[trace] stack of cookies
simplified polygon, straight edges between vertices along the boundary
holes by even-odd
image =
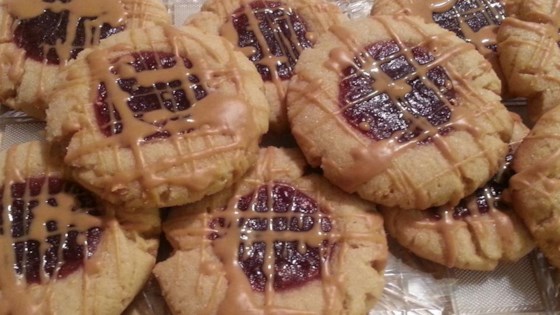
[[[86,1],[82,0],[4,0],[0,7],[3,40],[0,44],[0,102],[46,122],[45,141],[17,145],[0,154],[1,205],[0,215],[0,314],[121,314],[153,273],[172,314],[366,314],[381,297],[388,253],[386,232],[417,256],[450,267],[490,271],[503,261],[516,261],[532,250],[535,241],[555,266],[560,266],[556,221],[560,155],[560,136],[554,106],[557,79],[554,75],[558,40],[546,42],[541,38],[560,23],[560,6],[536,0],[530,15],[523,1],[376,1],[371,16],[349,20],[338,7],[324,0],[209,0],[182,26],[172,26],[161,0]],[[531,132],[517,115],[508,111],[502,100],[513,95],[528,98],[535,126]],[[156,262],[160,233],[174,249]],[[539,53],[539,60],[525,60]]]

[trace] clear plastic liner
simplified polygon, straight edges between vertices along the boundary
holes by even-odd
[[[390,256],[385,273],[386,283],[382,299],[368,315],[449,314],[560,314],[560,278],[557,270],[548,265],[543,255],[536,250],[516,263],[501,264],[493,272],[479,272],[445,268],[414,256],[390,239]],[[44,123],[36,121],[21,114],[3,108],[0,112],[0,150],[5,149],[14,144],[44,138]],[[156,282],[152,277],[144,289],[125,312],[124,315],[163,315],[170,314]],[[197,12],[204,0],[164,0],[175,24],[181,25],[190,14]],[[368,14],[373,4],[372,0],[331,0],[336,3],[352,18],[357,18]],[[525,108],[523,100],[507,101],[508,108],[525,116]],[[169,254],[169,247],[165,246],[161,258]]]

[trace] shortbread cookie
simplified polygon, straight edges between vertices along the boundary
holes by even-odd
[[[148,279],[154,265],[158,242],[159,220],[158,209],[141,210],[131,213],[122,209],[115,215],[114,208],[101,202],[93,195],[71,180],[61,163],[60,156],[44,143],[32,142],[18,145],[0,153],[0,173],[2,208],[0,219],[0,308],[0,314],[22,315],[35,314],[120,314]]]
[[[234,188],[219,193],[194,204],[174,210],[165,224],[164,231],[176,250],[168,260],[158,263],[154,271],[173,314],[366,314],[379,298],[383,288],[383,273],[388,253],[382,219],[371,204],[339,190],[317,175],[305,175],[303,156],[295,149],[281,149],[270,147],[262,150],[256,167]]]
[[[423,210],[413,211],[390,208],[382,209],[388,233],[392,236],[403,246],[422,258],[450,267],[479,270],[493,270],[500,261],[516,261],[524,256],[534,248],[534,243],[530,234],[522,221],[512,209],[507,196],[508,182],[512,174],[511,163],[514,151],[529,130],[519,120],[514,127],[514,132],[511,145],[511,152],[504,161],[504,165],[493,179],[473,194],[461,200],[459,204],[454,206],[445,206]]]
[[[517,174],[513,176],[510,182],[512,194],[512,203],[516,211],[524,221],[536,241],[537,245],[553,265],[560,268],[560,211],[560,205],[559,201],[560,195],[560,107],[556,107],[541,117],[529,134],[521,144],[515,155],[513,167]]]
[[[171,23],[166,8],[160,0],[101,0],[97,1],[85,0],[56,1],[50,0],[4,0],[0,5],[0,103],[25,112],[35,118],[44,119],[48,95],[52,88],[60,68],[85,48],[97,45],[101,40],[125,29],[143,27],[158,23]]]
[[[419,18],[403,16],[371,16],[332,27],[329,33],[319,39],[317,46],[302,53],[288,92],[288,112],[293,134],[310,164],[321,167],[329,181],[349,192],[356,192],[363,198],[385,206],[407,209],[422,209],[457,202],[489,180],[497,171],[507,152],[513,124],[511,116],[499,100],[500,82],[483,57],[470,45],[436,25],[423,23]]]
[[[498,33],[498,46],[500,54],[500,62],[512,94],[515,96],[527,98],[529,118],[532,123],[536,122],[541,115],[557,105],[560,101],[560,37],[558,33],[559,26],[555,23],[541,23],[533,21],[525,21],[515,18],[506,18],[503,23]],[[551,18],[560,14],[560,7],[557,6],[554,11],[549,13]],[[529,14],[528,18],[538,21],[546,21],[546,19],[540,19]]]
[[[51,140],[69,141],[65,162],[73,167],[75,179],[108,201],[136,207],[153,206],[161,207],[179,205],[194,201],[225,188],[242,175],[256,159],[259,139],[268,129],[268,106],[263,91],[263,82],[251,63],[222,38],[205,34],[193,28],[179,29],[171,26],[137,29],[123,32],[105,40],[100,46],[84,53],[61,74],[61,82],[53,93],[50,107],[47,113],[47,137]]]
[[[266,94],[271,108],[270,122],[272,130],[278,133],[289,131],[286,113],[285,97],[288,83],[293,74],[293,69],[302,51],[313,46],[318,35],[324,32],[333,24],[347,19],[337,6],[324,0],[213,0],[209,0],[202,5],[201,13],[190,18],[187,23],[198,27],[210,33],[219,34],[227,39],[253,62],[265,83]]]
[[[427,23],[435,23],[444,28],[455,33],[457,36],[474,45],[480,53],[484,55],[486,59],[490,61],[494,70],[495,70],[501,79],[502,75],[497,53],[496,37],[499,26],[506,16],[506,1],[500,0],[462,0],[440,1],[410,0],[376,0],[372,9],[372,14],[378,15],[395,14],[403,14],[419,16]]]

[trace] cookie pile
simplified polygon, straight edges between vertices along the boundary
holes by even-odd
[[[516,260],[529,250],[533,239],[552,265],[560,267],[556,218],[558,211],[556,205],[558,196],[556,167],[560,150],[557,142],[556,105],[558,101],[558,84],[560,77],[557,72],[560,17],[560,6],[557,1],[549,0],[521,1],[514,0],[498,1],[461,1],[428,2],[409,0],[386,1],[378,0],[372,11],[372,15],[392,14],[399,16],[419,16],[426,22],[438,25],[451,31],[465,41],[472,44],[490,61],[502,84],[501,98],[521,97],[527,100],[528,122],[532,127],[530,131],[516,123],[510,145],[511,154],[506,158],[511,172],[502,184],[497,183],[504,180],[502,172],[484,188],[479,188],[471,200],[472,206],[468,206],[469,198],[458,204],[453,203],[444,208],[429,208],[430,215],[415,214],[404,220],[397,218],[403,210],[384,209],[388,232],[397,238],[400,243],[422,257],[450,266],[479,269],[492,269],[500,259]],[[491,214],[494,207],[501,210],[506,209],[509,220],[491,215],[480,216],[481,212]],[[444,224],[446,216],[441,213],[442,209],[453,215],[451,222],[460,221],[464,226]],[[460,233],[466,226],[470,233]],[[522,229],[520,218],[529,233]],[[475,218],[483,218],[482,223],[473,218],[473,212]]]
[[[531,131],[501,103],[506,95],[528,97],[530,106],[552,107],[555,90],[548,57],[524,65],[517,60],[544,50],[543,41],[532,42],[522,34],[553,26],[559,7],[545,4],[523,21],[523,2],[479,1],[376,1],[371,16],[350,20],[334,4],[320,0],[209,0],[182,27],[172,26],[160,0],[85,1],[5,0],[0,7],[4,41],[0,42],[0,102],[46,121],[45,141],[17,145],[0,154],[1,197],[0,230],[0,314],[121,314],[153,272],[172,314],[366,314],[379,299],[384,286],[383,274],[388,254],[386,232],[417,256],[451,267],[491,271],[500,261],[516,261],[534,248],[533,238],[553,263],[559,260],[555,217],[558,147],[556,110],[544,114]],[[160,231],[174,248],[169,257],[156,262]]]

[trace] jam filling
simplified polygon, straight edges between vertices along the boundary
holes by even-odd
[[[207,93],[196,75],[184,73],[189,85],[185,87],[181,80],[166,81],[165,76],[158,76],[157,72],[176,67],[192,68],[192,63],[186,58],[182,58],[166,52],[142,51],[120,57],[112,61],[111,73],[117,77],[116,83],[120,89],[130,95],[127,100],[128,109],[133,112],[135,118],[157,127],[157,131],[153,134],[146,137],[146,141],[153,139],[170,137],[172,133],[164,127],[171,120],[185,119],[189,116],[186,112],[193,104],[207,96]],[[104,135],[108,137],[113,135],[120,134],[125,127],[118,111],[110,101],[110,96],[105,83],[101,82],[98,87],[98,96],[94,106],[98,125]],[[153,83],[147,86],[139,86],[138,79],[135,75],[120,74],[117,70],[122,63],[132,66],[137,75],[143,72],[153,72],[155,78]],[[146,121],[142,118],[147,112],[164,109],[170,112],[167,119],[155,121]],[[186,89],[192,90],[192,97],[187,93]]]
[[[81,187],[75,184],[56,177],[32,177],[21,183],[15,183],[10,186],[10,196],[5,196],[2,189],[2,205],[0,209],[0,237],[10,237],[12,242],[15,272],[26,280],[29,284],[40,283],[46,278],[64,278],[83,266],[85,260],[92,256],[101,240],[102,230],[101,226],[94,226],[81,231],[73,222],[79,220],[78,216],[84,216],[98,217],[102,215],[102,211],[91,194]],[[4,211],[8,212],[11,222],[3,222]],[[65,211],[76,217],[75,220],[65,216]],[[73,199],[71,204],[65,201],[68,195]],[[42,222],[36,221],[44,218],[49,218]],[[61,209],[61,207],[71,207],[71,209]]]
[[[510,153],[506,156],[505,161],[499,173],[489,182],[484,186],[476,190],[474,194],[461,200],[457,206],[453,207],[452,212],[452,216],[454,220],[461,220],[478,213],[481,215],[488,214],[492,209],[509,210],[510,206],[501,199],[503,191],[507,188],[509,180],[514,174],[511,164],[513,159],[513,154],[510,147]],[[450,208],[444,207],[435,207],[427,210],[427,214],[430,219],[437,221],[443,219],[444,213]]]
[[[280,183],[269,186],[260,186],[255,193],[242,196],[238,201],[236,207],[240,214],[235,227],[241,230],[242,240],[245,235],[261,233],[265,234],[274,232],[274,240],[270,241],[264,236],[248,242],[240,241],[238,252],[238,263],[247,277],[253,290],[259,292],[264,292],[269,277],[265,263],[266,257],[272,257],[274,262],[272,280],[274,290],[279,291],[300,287],[310,281],[321,278],[321,265],[328,257],[333,245],[328,243],[326,234],[332,230],[332,223],[328,216],[319,206],[315,200],[289,185]],[[226,231],[228,224],[223,216],[212,219],[209,227],[216,232],[210,233],[209,238],[215,241],[228,236]],[[320,246],[313,246],[299,243],[298,239],[311,234],[322,234],[323,240]]]
[[[463,27],[464,23],[475,33],[480,31],[484,27],[495,25],[500,25],[505,18],[505,9],[501,0],[457,0],[452,9],[439,13],[435,12],[431,14],[435,23],[448,30],[453,32],[459,37],[470,43],[470,39],[465,34]],[[496,52],[497,47],[494,43],[486,46],[486,47]]]
[[[86,29],[88,22],[96,19],[98,17],[83,17],[79,18],[73,38],[68,38],[67,30],[68,28],[70,10],[63,10],[57,13],[46,8],[41,15],[28,19],[17,20],[14,32],[14,41],[17,46],[25,50],[26,57],[37,61],[55,65],[63,63],[68,60],[61,60],[61,56],[57,53],[56,47],[57,43],[71,41],[70,59],[74,59],[83,49],[97,44],[96,40],[96,36],[86,36],[86,34],[98,34],[98,39],[103,39],[124,30],[124,26],[120,26],[114,27],[105,22],[99,29],[93,27],[89,30]],[[44,0],[44,2],[53,2]]]
[[[362,133],[372,139],[378,141],[390,138],[398,132],[398,142],[406,142],[418,137],[424,130],[414,123],[415,120],[424,119],[432,126],[438,128],[438,132],[442,135],[450,131],[444,125],[450,121],[452,111],[448,104],[454,104],[455,93],[450,79],[442,65],[432,66],[436,58],[428,50],[420,46],[414,47],[402,47],[394,41],[386,41],[372,44],[364,48],[364,53],[355,59],[355,66],[350,66],[343,70],[344,77],[339,86],[339,103],[343,110],[343,115],[350,124]],[[409,92],[403,93],[394,90],[397,85],[404,86]],[[376,79],[383,83],[383,89],[376,89],[377,84]],[[377,77],[381,71],[384,78]],[[366,61],[373,59],[373,62]],[[392,82],[383,82],[387,80]]]
[[[233,13],[231,18],[238,35],[238,46],[242,48],[249,47],[254,51],[248,58],[255,64],[264,81],[272,81],[276,74],[280,80],[289,80],[293,74],[293,70],[302,50],[314,46],[306,36],[308,32],[306,24],[296,12],[280,1],[273,1],[259,0],[248,3],[251,13],[247,13],[247,8],[243,7],[239,8]],[[272,64],[275,68],[271,69],[270,59],[277,60]]]

